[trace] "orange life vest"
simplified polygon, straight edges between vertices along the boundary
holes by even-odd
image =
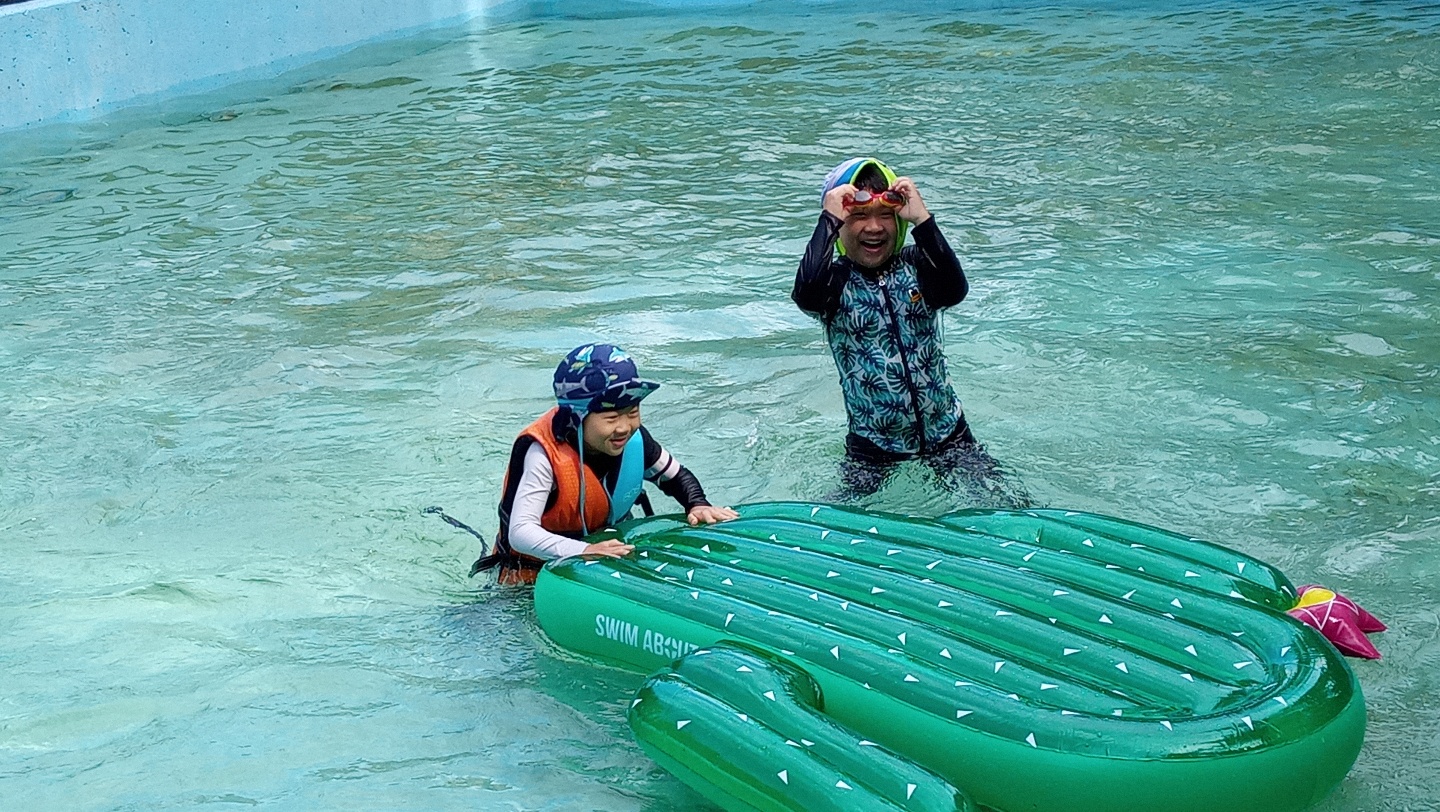
[[[610,509],[610,497],[602,481],[588,466],[582,465],[577,448],[556,438],[553,432],[553,423],[558,407],[548,411],[520,433],[520,437],[528,437],[539,443],[546,454],[554,474],[556,497],[553,504],[542,514],[540,525],[547,531],[563,535],[581,534],[604,528],[608,521]],[[582,525],[580,509],[582,475],[584,479],[584,520]],[[508,491],[508,472],[506,486]]]
[[[547,457],[554,475],[555,499],[541,516],[540,526],[549,532],[579,538],[586,532],[605,527],[609,519],[610,497],[602,481],[589,467],[582,464],[577,448],[555,436],[553,428],[558,407],[549,410],[520,432],[512,448],[511,461],[502,484],[502,495],[511,495],[511,476],[518,476],[530,441],[540,445]],[[504,585],[526,585],[534,583],[544,560],[513,550],[509,544],[506,526],[508,509],[502,496],[502,530],[497,536],[495,552],[476,561],[471,574],[498,566],[497,583]],[[581,476],[584,476],[584,522],[581,513]]]

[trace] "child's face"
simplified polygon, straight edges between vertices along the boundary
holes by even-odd
[[[589,450],[611,456],[618,456],[623,453],[626,444],[641,425],[640,408],[638,405],[627,409],[589,413],[584,419],[582,425],[584,442]]]
[[[839,240],[848,258],[865,268],[877,268],[886,264],[893,254],[898,231],[895,209],[879,205],[852,209],[847,215],[839,233]]]

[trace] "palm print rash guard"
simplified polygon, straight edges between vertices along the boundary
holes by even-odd
[[[792,296],[799,308],[821,320],[839,375],[851,432],[892,453],[922,454],[951,436],[964,413],[948,377],[939,330],[940,311],[965,299],[969,287],[960,263],[932,217],[912,228],[915,244],[901,249],[885,268],[865,269],[844,256],[833,258],[842,220],[823,211],[798,269]]]

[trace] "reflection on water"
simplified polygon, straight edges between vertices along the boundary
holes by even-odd
[[[544,406],[554,359],[580,341],[602,336],[625,346],[664,387],[647,405],[646,422],[723,502],[819,497],[834,487],[845,418],[821,331],[787,301],[794,266],[815,219],[820,176],[843,156],[875,153],[915,178],[971,275],[972,295],[946,318],[949,362],[977,436],[1040,502],[1120,515],[1219,540],[1346,591],[1390,623],[1380,664],[1359,664],[1372,722],[1359,765],[1323,810],[1408,810],[1432,807],[1440,662],[1431,586],[1440,574],[1437,297],[1440,14],[1397,4],[1216,4],[1174,11],[1127,6],[901,13],[802,11],[513,24],[364,53],[305,77],[0,139],[0,416],[1,645],[0,790],[37,808],[165,808],[262,803],[297,808],[674,809],[701,803],[639,753],[623,722],[632,676],[572,661],[543,641],[523,595],[479,589],[463,575],[477,551],[470,537],[419,511],[434,503],[491,533],[500,473],[513,434]],[[919,470],[906,469],[869,505],[929,515],[966,506]]]

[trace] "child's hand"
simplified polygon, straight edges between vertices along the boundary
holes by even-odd
[[[822,208],[826,212],[830,213],[842,221],[846,219],[848,214],[844,204],[847,197],[852,197],[858,190],[853,184],[841,184],[825,194]]]
[[[931,217],[913,181],[907,177],[899,177],[892,186],[893,190],[900,192],[906,198],[906,204],[896,212],[899,217],[912,224],[918,225]]]
[[[615,539],[611,539],[590,544],[585,547],[583,554],[588,555],[596,555],[606,557],[622,557],[633,551],[633,545],[627,544]]]
[[[701,523],[711,524],[737,518],[739,514],[734,510],[728,507],[720,507],[704,505],[698,505],[691,508],[687,516],[687,520],[690,526],[696,526]]]

